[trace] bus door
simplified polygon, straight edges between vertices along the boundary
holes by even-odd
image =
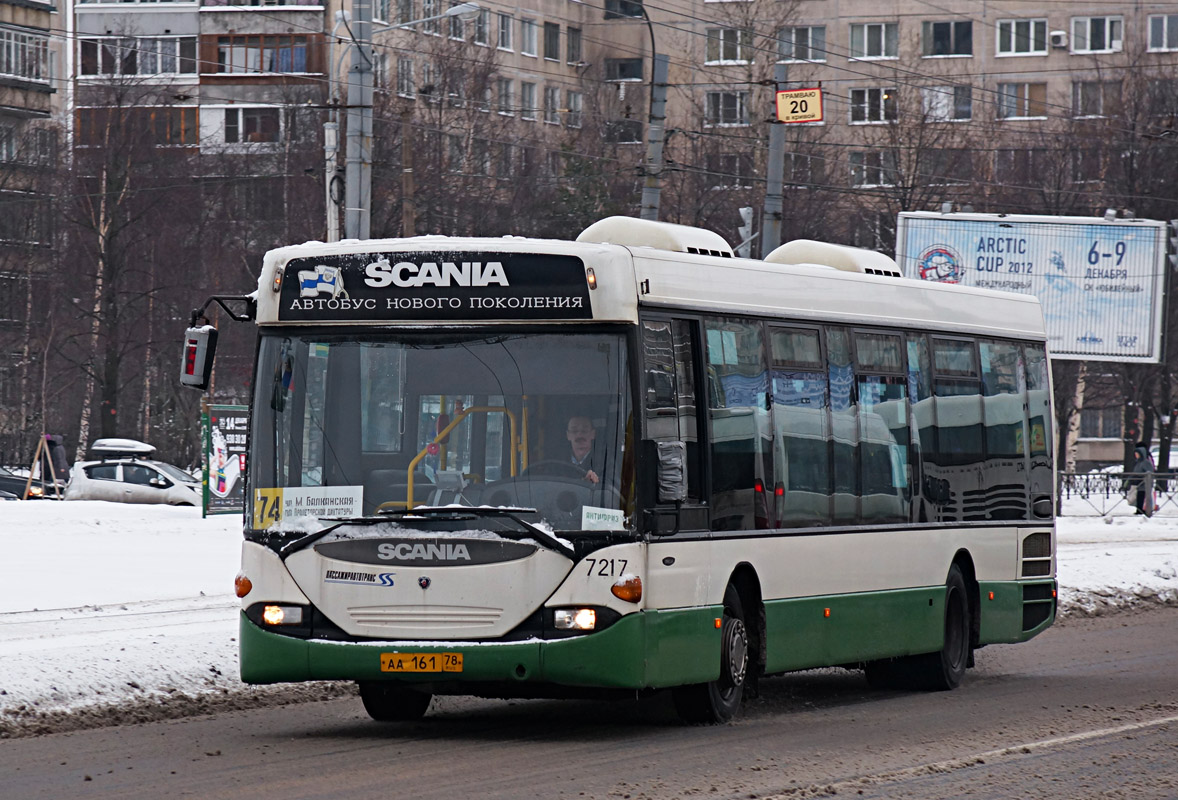
[[[644,318],[641,327],[643,390],[642,462],[653,466],[640,470],[641,494],[647,513],[643,527],[658,536],[684,531],[705,531],[710,529],[709,511],[703,500],[702,452],[696,386],[697,322],[682,319]]]

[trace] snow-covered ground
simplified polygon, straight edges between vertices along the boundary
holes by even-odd
[[[0,502],[0,732],[0,736],[88,724],[96,718],[156,718],[218,703],[259,702],[329,690],[319,687],[261,689],[242,686],[237,677],[237,601],[233,593],[241,542],[241,519],[235,515],[201,518],[199,509],[124,505],[94,501],[62,502]],[[1141,604],[1178,603],[1178,508],[1166,508],[1152,519],[1130,516],[1123,504],[1112,517],[1066,516],[1059,520],[1057,560],[1062,612],[1094,614]],[[1091,507],[1068,503],[1064,511],[1092,514]]]

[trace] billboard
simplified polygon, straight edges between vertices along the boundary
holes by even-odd
[[[1160,362],[1166,268],[1167,223],[1140,219],[956,213],[901,212],[898,219],[896,258],[906,277],[1035,295],[1043,305],[1050,354],[1055,358],[1151,363]]]
[[[248,406],[207,404],[202,411],[202,429],[204,445],[203,458],[203,516],[230,513],[242,513],[244,508],[244,488],[248,425]]]

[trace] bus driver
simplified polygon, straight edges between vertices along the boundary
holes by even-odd
[[[590,418],[585,416],[574,416],[569,419],[566,435],[571,447],[570,457],[571,463],[585,471],[584,480],[594,484],[600,483],[600,459],[594,445],[596,433]]]

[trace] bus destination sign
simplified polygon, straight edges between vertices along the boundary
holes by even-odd
[[[592,319],[584,263],[575,256],[544,254],[457,252],[398,252],[325,255],[321,257],[292,259],[285,265],[280,296],[279,321],[345,321],[559,319]]]

